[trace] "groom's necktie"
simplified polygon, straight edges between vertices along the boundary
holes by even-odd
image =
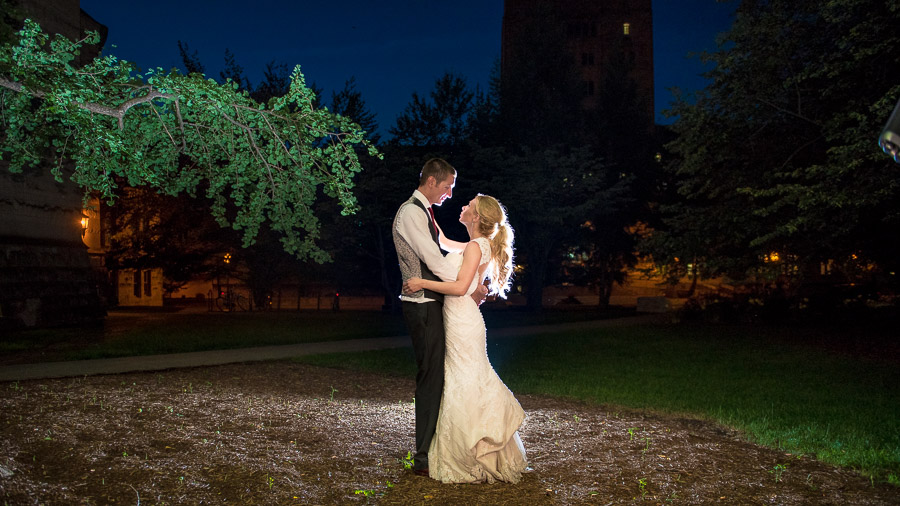
[[[439,231],[437,227],[433,211],[433,208],[430,206],[427,208],[430,216],[430,221],[433,228],[436,236],[439,236]]]

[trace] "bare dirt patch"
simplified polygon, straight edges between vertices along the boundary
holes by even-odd
[[[0,499],[9,504],[324,504],[349,503],[410,504],[616,504],[639,501],[654,504],[900,504],[900,490],[807,458],[753,445],[733,431],[703,421],[645,414],[539,396],[518,396],[528,416],[521,433],[533,471],[518,484],[444,485],[406,470],[402,461],[413,448],[413,380],[315,367],[287,362],[269,362],[143,373],[6,383],[0,385]]]

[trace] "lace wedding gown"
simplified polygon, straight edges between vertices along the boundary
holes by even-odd
[[[502,481],[517,483],[526,467],[525,451],[517,431],[524,420],[524,410],[493,369],[488,359],[486,347],[486,328],[478,306],[470,296],[481,280],[477,274],[465,296],[445,296],[443,312],[446,337],[445,378],[441,405],[436,431],[429,450],[429,472],[431,478],[447,483],[469,483]],[[490,246],[487,238],[475,238],[475,242],[481,247],[481,266],[490,260]],[[460,265],[462,260],[462,254],[450,254],[456,256]]]

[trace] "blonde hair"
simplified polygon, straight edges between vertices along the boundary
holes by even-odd
[[[475,210],[478,216],[478,231],[490,240],[491,252],[491,262],[488,268],[489,287],[489,293],[498,295],[504,299],[510,288],[510,283],[513,271],[513,252],[514,232],[508,221],[506,210],[496,199],[490,196],[480,194],[475,197]]]

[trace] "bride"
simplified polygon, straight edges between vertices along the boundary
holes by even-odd
[[[429,477],[446,483],[518,482],[527,465],[524,448],[517,432],[525,417],[523,409],[493,369],[488,359],[486,349],[486,328],[478,306],[469,295],[485,278],[489,278],[489,293],[505,297],[513,269],[512,256],[513,232],[507,221],[505,210],[497,200],[490,196],[478,195],[462,208],[459,221],[466,226],[470,238],[461,255],[452,252],[447,258],[461,262],[456,282],[442,282],[412,278],[405,283],[404,291],[413,292],[423,288],[446,294],[443,308],[446,339],[445,380],[437,427],[429,452]]]

